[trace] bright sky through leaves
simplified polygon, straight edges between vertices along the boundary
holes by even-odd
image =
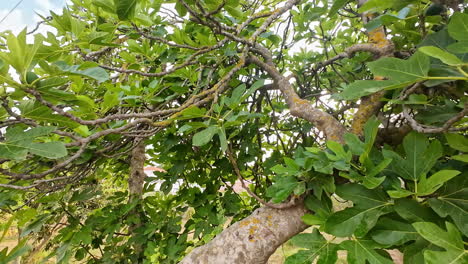
[[[0,31],[11,30],[17,32],[27,26],[32,29],[40,18],[36,13],[43,15],[47,15],[49,10],[60,10],[64,5],[65,7],[66,0],[23,0],[14,11],[9,14],[7,18],[0,24]],[[2,0],[0,3],[0,20],[4,18],[14,7],[18,2],[20,0]]]

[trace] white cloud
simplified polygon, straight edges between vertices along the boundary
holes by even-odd
[[[60,14],[62,9],[65,5],[66,1],[65,0],[60,4],[56,5],[49,0],[35,0],[34,3],[38,7],[34,9],[34,13],[31,17],[26,15],[24,8],[22,9],[19,8],[14,10],[0,25],[0,32],[11,30],[15,34],[17,34],[26,27],[28,32],[34,29],[39,21],[43,20],[41,17],[35,14],[36,13],[40,14],[45,17],[49,16],[51,10]],[[48,30],[56,33],[55,29],[48,26],[43,23],[40,27],[35,33],[42,33],[44,36]],[[8,9],[0,9],[0,17],[4,17],[10,10]],[[33,39],[33,35],[28,35],[28,42],[31,42]]]
[[[40,8],[35,9],[37,10],[35,11],[43,15],[48,15],[50,10],[54,11],[54,12],[58,11],[62,8],[61,6],[57,6],[50,2],[52,1],[49,0],[35,0],[36,5]]]
[[[16,33],[19,32],[26,27],[28,23],[27,22],[25,18],[24,12],[21,10],[17,9],[8,15],[8,16],[0,25],[0,32],[2,32],[6,30],[11,30]],[[2,18],[6,16],[10,10],[6,9],[0,9],[0,17]]]

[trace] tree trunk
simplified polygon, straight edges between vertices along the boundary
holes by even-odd
[[[132,151],[131,155],[130,168],[130,174],[128,179],[129,197],[129,203],[133,202],[142,198],[144,183],[146,176],[144,172],[144,167],[146,158],[145,153],[145,145],[143,141],[139,141]],[[141,263],[143,258],[143,244],[136,242],[133,245],[138,262]],[[137,235],[139,233],[134,230],[141,226],[141,222],[139,223],[135,223],[129,226],[129,233],[133,235]],[[134,208],[133,208],[130,214],[142,215],[141,210],[140,203]],[[141,216],[140,219],[144,219]]]
[[[144,166],[146,158],[145,155],[145,146],[143,140],[136,145],[132,151],[130,165],[130,174],[128,180],[128,184],[130,197],[130,201],[141,198],[143,192],[144,180],[146,176],[144,172]]]
[[[302,222],[301,218],[307,211],[304,205],[301,203],[296,206],[286,209],[275,209],[267,207],[263,207],[259,208],[246,218],[234,224],[216,236],[213,240],[206,244],[195,249],[186,256],[180,263],[185,264],[242,264],[253,263],[257,264],[266,263],[275,250],[293,236],[301,232],[307,228],[307,225]]]

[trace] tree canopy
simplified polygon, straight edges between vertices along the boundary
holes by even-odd
[[[339,249],[347,252],[348,263],[392,263],[391,249],[400,252],[405,263],[468,263],[468,218],[468,123],[468,10],[464,1],[372,0],[255,1],[251,0],[74,0],[59,13],[52,12],[33,29],[0,34],[0,243],[12,226],[19,229],[18,246],[0,251],[0,264],[19,258],[24,262],[52,259],[58,263],[266,263],[271,254],[286,241],[301,249],[285,259],[285,263],[336,263]],[[163,169],[147,176],[144,166],[157,166]],[[46,34],[36,31],[48,25]],[[312,225],[313,231],[300,233]]]

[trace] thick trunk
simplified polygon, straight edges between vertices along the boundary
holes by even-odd
[[[137,199],[141,198],[143,192],[144,180],[146,176],[144,172],[144,166],[146,157],[145,156],[145,146],[142,141],[136,145],[132,151],[130,165],[130,174],[128,180],[128,184],[130,196],[130,200]]]
[[[130,166],[130,174],[128,179],[129,197],[129,203],[142,198],[144,183],[146,176],[144,172],[144,167],[146,158],[145,155],[145,145],[143,141],[139,141],[132,151],[131,155]],[[141,243],[135,242],[133,245],[135,253],[138,259],[138,263],[142,262],[143,256],[144,247]],[[138,232],[134,232],[142,223],[135,223],[129,226],[129,233],[133,235],[138,235]],[[141,215],[141,209],[139,203],[132,211],[130,214],[134,214]]]
[[[193,250],[179,263],[184,264],[238,264],[254,263],[257,264],[266,263],[270,257],[278,247],[295,235],[303,231],[307,226],[302,222],[301,217],[305,214],[306,210],[303,204],[298,204],[297,206],[286,209],[275,209],[267,207],[261,207],[256,210],[248,217],[234,224],[225,230],[208,243]]]

